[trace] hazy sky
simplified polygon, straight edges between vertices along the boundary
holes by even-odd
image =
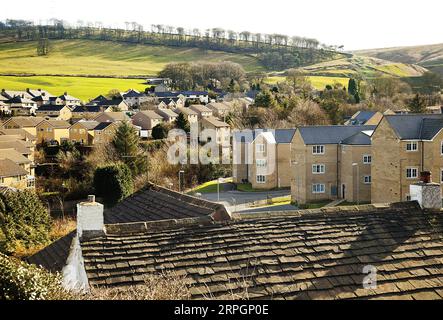
[[[11,18],[35,20],[36,22],[54,17],[75,23],[78,20],[95,22],[100,21],[106,25],[124,25],[124,21],[137,21],[149,29],[151,24],[160,24],[203,29],[217,27],[239,31],[247,30],[252,32],[271,33],[281,33],[315,38],[324,43],[338,45],[344,45],[346,50],[399,46],[443,43],[443,0],[437,0],[308,0],[205,0],[48,0],[1,0],[0,20]]]

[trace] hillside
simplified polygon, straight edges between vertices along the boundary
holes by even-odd
[[[155,75],[167,64],[173,62],[208,61],[231,61],[241,64],[247,72],[263,71],[263,68],[253,56],[200,49],[196,48],[171,47],[134,44],[92,40],[52,40],[49,56],[38,56],[36,50],[36,42],[25,42],[0,44],[0,74],[13,73],[30,73],[44,75],[50,74],[77,75],[111,75],[118,76]]]
[[[408,77],[421,76],[426,70],[422,67],[415,65],[403,63],[395,63],[390,61],[374,58],[355,55],[351,57],[324,62],[302,68],[302,70],[311,75],[341,77],[351,77],[359,74],[367,78],[379,76]]]
[[[425,67],[431,71],[439,73],[443,76],[443,43],[441,44],[418,46],[404,47],[384,48],[376,49],[362,50],[354,52],[355,54],[365,56],[373,57],[403,63],[416,64]]]

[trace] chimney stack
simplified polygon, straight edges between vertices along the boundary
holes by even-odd
[[[101,236],[104,235],[104,214],[103,216],[104,209],[103,205],[95,201],[95,195],[88,195],[88,202],[82,202],[77,204],[77,233],[79,238],[86,237],[88,238]]]
[[[441,210],[442,207],[441,190],[440,184],[432,182],[431,176],[431,172],[427,171],[422,171],[424,172],[420,172],[420,182],[410,185],[410,196],[412,201],[417,201],[420,205],[422,209],[437,210]]]

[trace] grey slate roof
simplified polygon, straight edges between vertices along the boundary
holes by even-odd
[[[272,132],[276,141],[276,143],[291,143],[293,137],[297,129],[265,129],[261,132]],[[247,136],[243,137],[242,133],[238,131],[233,132],[233,137],[234,141],[239,142],[244,142],[248,143],[252,142],[261,131],[259,132],[260,131],[251,130],[252,134],[252,141],[251,138]]]
[[[42,105],[36,110],[39,111],[59,111],[65,107],[65,105]]]
[[[390,125],[394,130],[400,139],[405,140],[409,140],[432,139],[433,135],[430,139],[429,137],[435,132],[436,134],[443,126],[443,121],[438,121],[443,119],[443,114],[408,114],[406,115],[385,115],[386,119]],[[426,119],[425,123],[423,121]]]
[[[362,132],[359,132],[341,141],[341,144],[348,145],[371,145],[371,137],[366,134]]]
[[[335,125],[331,126],[311,126],[301,127],[298,129],[306,145],[321,144],[338,144],[342,141],[351,136],[362,131],[369,130],[374,130],[377,126],[346,126]]]
[[[350,119],[349,122],[350,120],[351,125],[363,125],[375,115],[377,113],[374,111],[360,111],[355,117]]]
[[[226,213],[224,206],[176,192],[153,184],[148,184],[145,188],[125,199],[112,208],[105,210],[104,216],[106,224],[125,223],[134,222],[163,220],[210,216],[221,210]]]
[[[38,265],[52,272],[60,272],[66,264],[67,259],[70,251],[71,244],[73,239],[76,234],[76,229],[67,235],[59,239],[46,247],[32,256],[26,259],[27,262],[33,264]]]

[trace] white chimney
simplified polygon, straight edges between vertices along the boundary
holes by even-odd
[[[95,203],[95,195],[88,195],[88,202],[82,202],[77,204],[77,233],[79,238],[95,236],[99,236],[104,234],[104,218],[103,214],[104,210],[104,206],[96,201]]]
[[[412,201],[417,201],[420,205],[422,209],[440,210],[442,207],[441,189],[440,184],[436,183],[432,183],[431,178],[431,173],[427,171],[420,173],[420,182],[410,185],[410,196]]]

